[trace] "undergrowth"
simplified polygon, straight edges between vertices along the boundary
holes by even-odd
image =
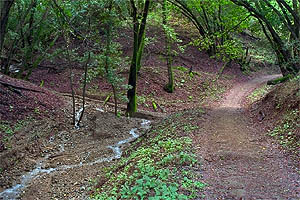
[[[143,137],[137,140],[127,152],[125,152],[125,157],[120,160],[117,164],[104,170],[106,177],[102,177],[101,182],[105,182],[97,188],[92,196],[93,199],[107,200],[120,199],[147,199],[151,200],[162,199],[195,199],[202,195],[201,192],[205,187],[205,183],[199,181],[199,175],[192,169],[199,169],[200,165],[192,149],[192,141],[189,135],[199,128],[197,125],[192,123],[196,121],[193,117],[184,117],[182,113],[178,113],[165,120],[158,126]],[[183,117],[185,121],[181,120]]]
[[[289,112],[288,112],[279,123],[277,126],[275,126],[273,130],[269,131],[269,135],[277,139],[282,146],[287,148],[293,151],[299,151],[300,147],[300,135],[299,131],[300,127],[300,117],[299,119],[300,111],[298,110],[293,110]]]
[[[251,103],[253,103],[261,99],[267,94],[270,92],[273,87],[274,86],[264,85],[263,86],[256,89],[248,96],[247,95],[247,100]]]
[[[300,86],[299,81],[300,83],[300,76],[299,74],[286,83],[281,86],[283,86],[279,92],[281,94],[278,98],[278,102],[276,102],[276,108],[280,108],[283,105],[286,111],[280,121],[278,121],[276,126],[271,130],[270,130],[268,134],[273,137],[284,147],[288,149],[297,154],[300,154],[300,131],[299,133],[300,127],[300,117],[299,119],[300,113],[299,108]],[[286,101],[287,98],[290,101]]]
[[[1,121],[0,124],[0,140],[5,143],[6,148],[11,148],[11,143],[10,145],[11,136],[12,138],[14,134],[19,131],[28,124],[30,119],[26,119],[28,120],[20,120],[16,121],[13,125],[11,122],[7,121]]]

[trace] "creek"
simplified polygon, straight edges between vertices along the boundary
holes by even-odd
[[[34,169],[21,176],[20,183],[16,184],[12,187],[7,189],[0,193],[0,199],[11,200],[18,199],[21,193],[31,182],[33,180],[39,177],[44,174],[58,173],[68,169],[72,169],[86,166],[90,166],[101,163],[106,162],[110,162],[113,160],[121,158],[123,152],[121,148],[122,146],[133,141],[139,137],[141,133],[138,133],[138,128],[134,128],[129,131],[130,137],[126,138],[128,139],[121,140],[114,144],[106,146],[113,151],[113,155],[108,157],[101,157],[89,162],[83,163],[81,162],[77,164],[67,165],[63,165],[53,168],[43,169],[51,154],[45,156],[44,158],[38,161]],[[150,128],[151,121],[142,119],[141,126],[140,128],[146,130]],[[60,144],[60,152],[64,152],[65,150],[64,146]]]

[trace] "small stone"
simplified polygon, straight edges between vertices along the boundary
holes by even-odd
[[[246,191],[243,189],[233,189],[235,190],[231,190],[230,193],[231,195],[235,197],[240,198],[244,197],[246,195]]]

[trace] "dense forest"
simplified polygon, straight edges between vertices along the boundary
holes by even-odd
[[[300,0],[75,0],[5,0],[0,3],[0,199],[296,199],[300,198],[299,187],[300,111]]]

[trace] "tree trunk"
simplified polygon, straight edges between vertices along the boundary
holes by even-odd
[[[137,72],[138,68],[137,63],[138,53],[141,48],[144,34],[146,25],[146,22],[148,14],[150,2],[150,0],[146,0],[145,3],[143,12],[143,16],[140,25],[137,16],[137,9],[135,5],[134,0],[130,0],[131,5],[133,9],[133,15],[132,13],[133,20],[134,42],[133,54],[130,68],[128,85],[132,86],[132,88],[128,90],[127,95],[128,101],[126,115],[130,116],[130,117],[134,115],[134,114],[137,110],[136,94],[137,82]]]
[[[138,74],[141,68],[141,64],[142,56],[144,50],[145,40],[145,33],[144,33],[141,43],[141,45],[138,51],[137,56],[137,72]]]
[[[10,10],[14,2],[14,0],[7,0],[3,1],[0,1],[0,33],[0,53],[2,52],[3,42],[4,44],[4,39],[6,31],[6,28],[8,20]]]
[[[164,0],[163,3],[162,10],[163,8],[163,22],[165,33],[165,41],[166,57],[168,73],[168,82],[165,86],[165,88],[164,88],[167,92],[172,93],[174,92],[174,81],[172,67],[172,61],[171,44],[171,40],[169,35],[166,29],[168,24],[167,21],[167,14],[168,16],[166,5],[167,7],[167,0]]]
[[[13,5],[14,1],[15,0],[6,0],[4,1],[0,1],[0,56],[2,56],[2,50],[3,48],[6,31],[6,28],[8,20],[10,10]],[[5,70],[3,69],[6,61],[2,60],[1,63],[1,70]]]

